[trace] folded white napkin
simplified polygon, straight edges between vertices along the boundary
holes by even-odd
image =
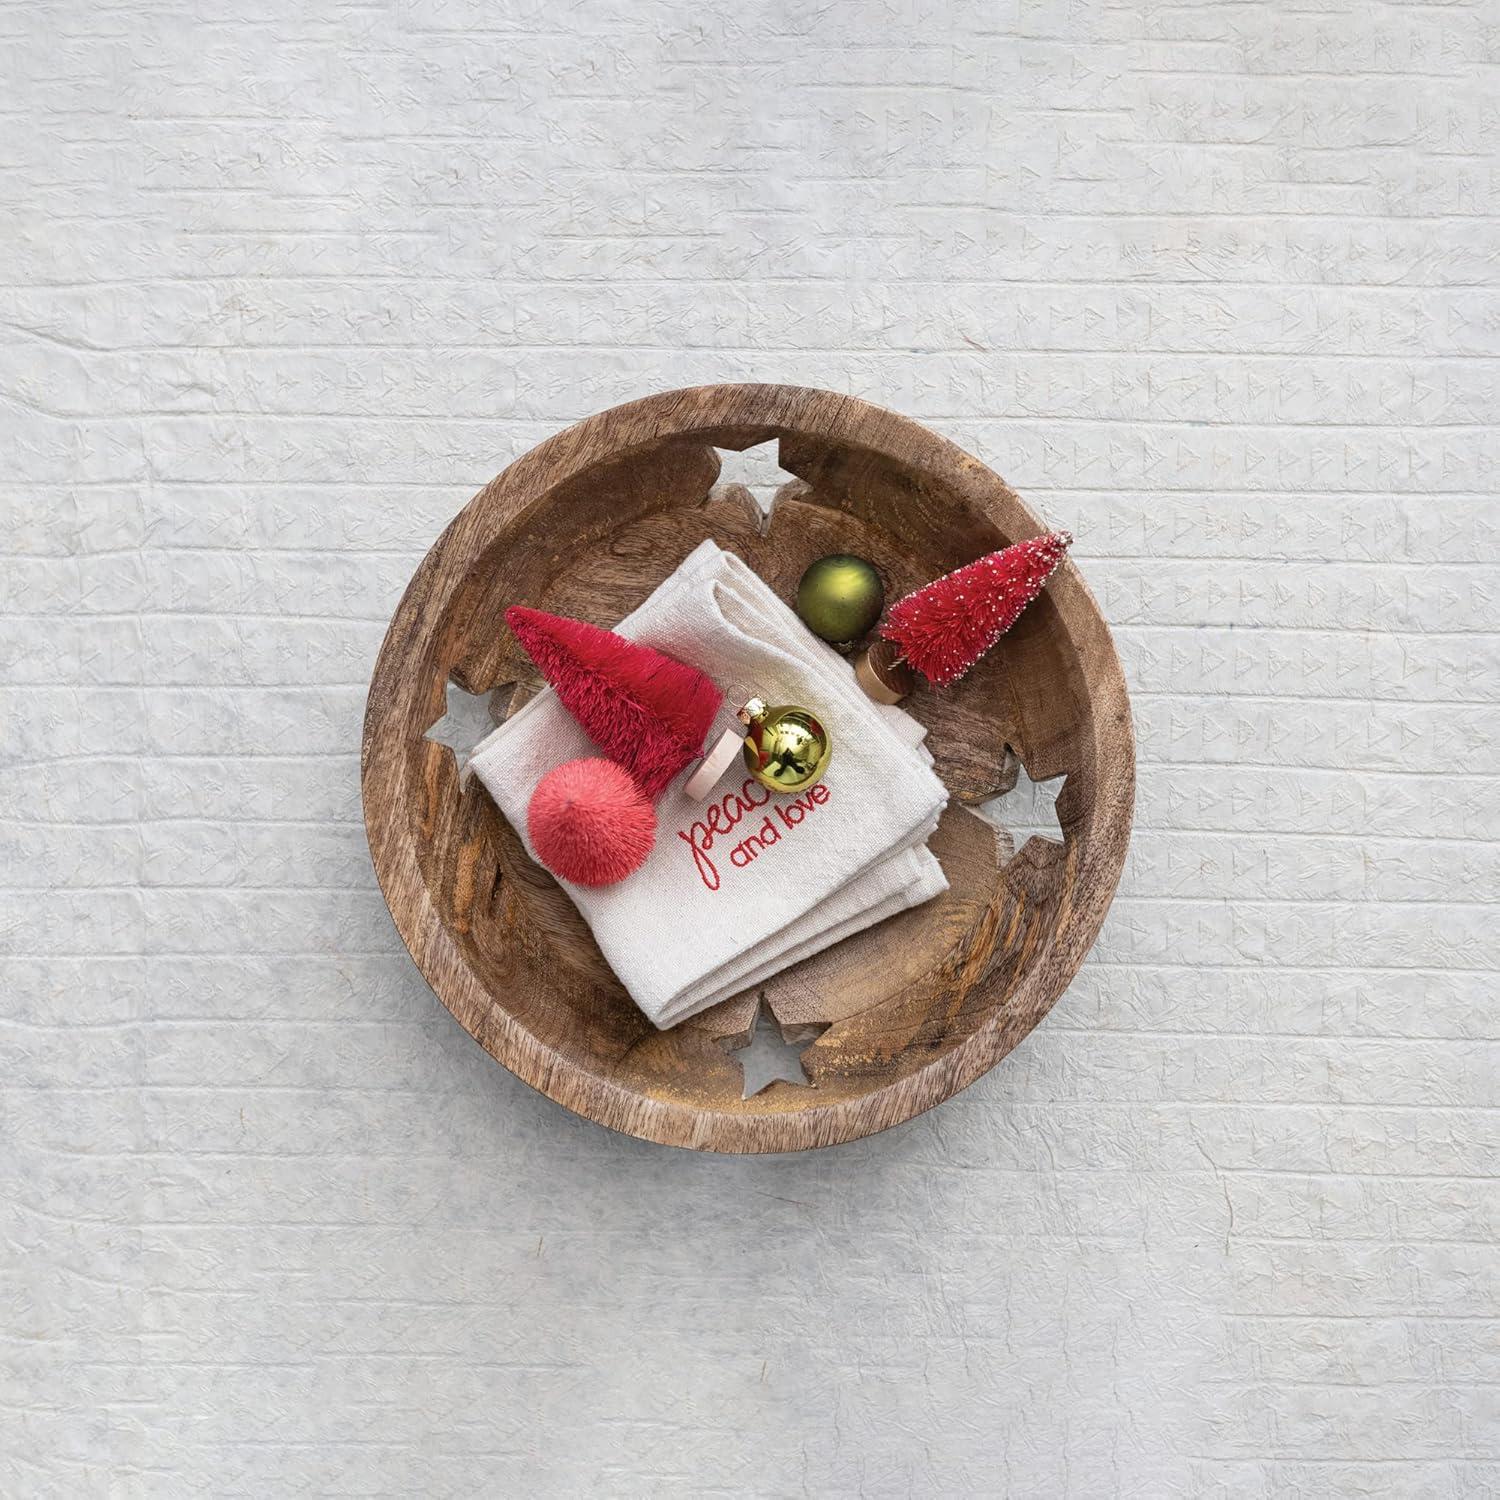
[[[688,799],[680,775],[657,801],[658,842],[642,868],[614,886],[591,888],[560,881],[590,927],[604,956],[643,1012],[660,1028],[667,1028],[853,933],[941,893],[948,886],[937,860],[924,846],[947,800],[915,720],[898,708],[874,704],[858,687],[849,664],[809,633],[791,610],[736,556],[705,540],[635,611],[614,627],[620,634],[692,664],[710,676],[726,695],[710,746],[748,697],[807,707],[829,727],[834,745],[831,764],[818,786],[798,797],[774,793],[747,779],[738,758],[707,802]],[[527,833],[526,807],[541,776],[566,760],[598,753],[550,689],[541,693],[483,741],[468,763],[533,854]]]

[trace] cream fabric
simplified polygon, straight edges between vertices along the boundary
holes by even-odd
[[[816,712],[832,732],[833,762],[818,787],[794,799],[746,780],[738,760],[706,803],[684,796],[685,771],[669,786],[657,804],[658,843],[642,869],[612,887],[586,888],[563,882],[615,972],[648,1018],[664,1029],[875,922],[930,899],[948,887],[940,866],[925,845],[947,800],[916,721],[899,708],[876,705],[859,690],[849,664],[809,633],[791,610],[738,557],[705,540],[617,629],[620,634],[692,663],[712,677],[726,695],[709,743],[734,722],[734,709],[753,694],[772,704],[797,703]],[[527,845],[526,807],[540,777],[562,761],[598,752],[550,690],[534,699],[478,746],[469,764]]]

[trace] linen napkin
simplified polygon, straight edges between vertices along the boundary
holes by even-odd
[[[591,888],[560,882],[588,923],[604,956],[640,1008],[660,1028],[667,1028],[859,930],[937,895],[948,885],[926,843],[948,799],[914,719],[899,708],[875,704],[861,691],[847,662],[809,633],[795,615],[742,560],[706,540],[634,611],[615,627],[619,634],[691,663],[711,676],[726,698],[708,741],[711,746],[747,697],[807,706],[829,727],[833,740],[832,762],[819,785],[796,797],[772,792],[747,778],[738,759],[706,802],[686,798],[682,773],[657,801],[657,844],[643,866],[617,885]],[[480,743],[468,763],[533,855],[526,827],[526,808],[541,776],[565,760],[598,753],[549,689],[540,694]]]

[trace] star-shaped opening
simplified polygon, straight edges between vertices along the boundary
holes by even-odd
[[[1033,836],[1060,845],[1066,845],[1066,836],[1056,809],[1056,803],[1066,781],[1066,774],[1034,781],[1019,756],[1010,746],[1006,746],[1006,756],[1014,761],[1016,772],[1015,783],[1011,788],[979,806],[976,811],[1009,834],[1013,843],[1013,857]]]
[[[776,493],[790,476],[780,467],[778,460],[779,441],[774,439],[743,450],[719,449],[720,473],[710,493],[718,492],[737,484],[749,490],[761,511],[763,520],[769,521]]]
[[[453,752],[457,768],[462,772],[477,745],[496,727],[492,706],[492,693],[471,694],[450,680],[446,685],[445,713],[425,732],[424,739],[445,745]]]
[[[782,1028],[762,995],[759,1001],[748,1037],[739,1036],[721,1039],[720,1044],[740,1066],[743,1078],[742,1097],[747,1100],[778,1081],[801,1087],[814,1087],[801,1061],[802,1054],[828,1030],[828,1024],[810,1023]]]

